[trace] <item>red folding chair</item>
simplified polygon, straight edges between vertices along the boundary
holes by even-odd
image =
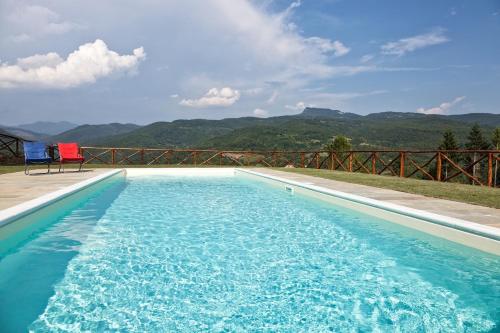
[[[79,163],[79,171],[81,171],[82,165],[85,159],[79,152],[79,148],[77,143],[58,143],[58,147],[60,159],[59,172],[60,172],[62,166],[64,172],[63,164],[75,163]]]

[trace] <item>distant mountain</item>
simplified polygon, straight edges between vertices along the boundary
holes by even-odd
[[[179,120],[171,122],[157,122],[123,134],[102,137],[92,142],[96,145],[123,147],[159,147],[233,149],[249,150],[254,149],[318,149],[333,136],[341,134],[351,137],[355,148],[396,148],[429,149],[438,147],[441,140],[443,131],[448,128],[455,132],[459,141],[464,142],[472,124],[476,122],[482,124],[485,136],[489,137],[494,127],[500,126],[500,115],[492,114],[474,114],[451,116],[395,112],[386,112],[370,114],[366,116],[329,109],[306,108],[302,113],[295,115],[265,118],[246,117],[217,120]]]
[[[61,142],[77,142],[81,144],[91,144],[97,142],[101,138],[109,136],[114,136],[130,132],[141,127],[138,125],[130,124],[110,123],[112,124],[94,125],[82,125],[57,135],[49,137],[47,140],[52,143]]]
[[[53,122],[37,121],[37,122],[15,126],[18,128],[33,132],[46,134],[49,135],[56,135],[72,129],[77,127],[79,125],[65,121]]]
[[[22,129],[17,127],[6,126],[0,125],[0,132],[8,134],[19,137],[26,140],[35,141],[42,140],[40,141],[46,140],[48,136],[45,134],[35,132],[27,130]]]
[[[131,124],[84,125],[49,138],[50,142],[65,141],[75,141],[85,145],[117,147],[204,148],[242,150],[274,149],[301,150],[321,148],[332,136],[342,134],[351,138],[354,147],[363,149],[388,148],[435,149],[441,141],[444,130],[449,129],[455,132],[459,142],[464,142],[473,123],[480,123],[486,138],[490,138],[494,128],[500,126],[500,115],[492,114],[470,114],[449,116],[441,115],[429,115],[414,113],[390,112],[375,113],[364,116],[330,109],[306,108],[301,114],[266,118],[245,117],[216,120],[195,119],[153,123],[142,127]]]
[[[335,110],[323,108],[316,108],[308,107],[303,110],[303,112],[295,117],[304,118],[318,118],[341,119],[355,119],[360,118],[363,116],[353,113],[343,112],[339,110]]]
[[[129,133],[108,137],[97,140],[97,144],[106,146],[127,147],[135,147],[139,146],[148,147],[188,147],[197,146],[202,142],[207,139],[227,134],[237,129],[253,125],[257,123],[265,123],[264,119],[244,117],[246,118],[238,118],[219,120],[205,120],[201,119],[187,120],[178,120],[171,122],[157,122],[140,128]]]
[[[492,126],[498,127],[500,124],[500,114],[478,113],[472,113],[468,114],[455,115],[445,116],[450,119],[470,123],[478,123],[479,125]]]

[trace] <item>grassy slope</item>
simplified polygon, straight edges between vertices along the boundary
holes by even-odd
[[[337,171],[333,172],[327,170],[307,169],[298,169],[276,168],[277,170],[296,173],[351,183],[366,185],[381,188],[385,188],[410,193],[474,204],[483,206],[492,207],[500,209],[500,189],[452,183],[441,183],[424,180],[401,178],[389,176],[383,176],[358,173],[350,173]]]

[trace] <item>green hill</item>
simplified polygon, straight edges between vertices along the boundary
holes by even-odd
[[[110,123],[112,124],[94,125],[82,125],[75,128],[54,136],[52,136],[47,140],[51,143],[64,142],[77,142],[81,144],[90,144],[104,137],[119,135],[124,133],[128,133],[141,127],[134,124],[128,124]]]
[[[368,149],[377,148],[396,148],[433,149],[438,146],[445,128],[453,130],[460,142],[464,142],[472,124],[477,122],[482,125],[485,136],[489,138],[494,128],[500,125],[500,114],[470,114],[449,116],[394,112],[373,113],[365,116],[328,109],[306,108],[301,114],[266,118],[243,117],[218,120],[178,120],[170,122],[158,122],[145,126],[112,124],[108,125],[84,125],[55,137],[61,140],[72,140],[87,145],[122,147],[203,148],[246,150],[284,149],[288,150],[303,149],[318,149],[333,136],[341,134],[350,137],[355,147]]]

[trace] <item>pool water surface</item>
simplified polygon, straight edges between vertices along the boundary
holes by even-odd
[[[186,177],[148,176],[130,178],[84,200],[79,206],[34,232],[13,247],[0,253],[0,326],[7,332],[32,331],[36,332],[115,331],[125,332],[260,331],[327,331],[486,332],[498,329],[500,321],[500,258],[412,230],[354,211],[320,202],[254,181],[237,177]]]

